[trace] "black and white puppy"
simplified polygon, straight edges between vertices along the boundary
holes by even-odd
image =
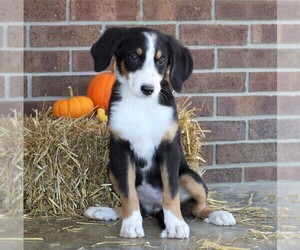
[[[109,127],[111,135],[109,149],[109,176],[115,190],[120,196],[122,204],[122,209],[113,209],[105,207],[91,207],[84,213],[89,219],[114,220],[121,216],[122,220],[120,236],[128,238],[144,237],[141,210],[153,215],[162,214],[164,219],[164,229],[160,237],[179,238],[188,238],[190,233],[189,228],[182,216],[180,206],[188,201],[192,203],[191,210],[192,214],[214,224],[228,226],[237,223],[231,213],[223,211],[216,211],[207,205],[207,188],[199,175],[190,169],[183,154],[180,138],[180,133],[175,102],[172,92],[172,87],[177,93],[181,91],[183,82],[191,75],[193,64],[189,50],[183,47],[172,37],[148,28],[109,28],[93,46],[91,52],[95,62],[95,71],[102,71],[108,67],[113,56],[117,59],[116,73],[117,79],[112,92],[109,111]],[[169,83],[166,73],[169,68]]]

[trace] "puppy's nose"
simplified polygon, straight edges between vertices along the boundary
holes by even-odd
[[[150,85],[142,85],[141,88],[142,93],[147,96],[150,96],[154,91],[154,86]]]

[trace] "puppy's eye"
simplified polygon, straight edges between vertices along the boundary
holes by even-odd
[[[164,65],[166,63],[166,59],[164,58],[160,58],[157,62],[158,65]]]
[[[131,54],[130,56],[130,60],[136,63],[139,61],[139,56],[138,55],[134,53],[135,54]]]

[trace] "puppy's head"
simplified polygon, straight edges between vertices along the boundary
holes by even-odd
[[[183,47],[173,38],[151,29],[143,28],[109,28],[93,46],[91,52],[95,62],[95,71],[101,71],[105,69],[109,66],[112,56],[116,56],[117,66],[117,77],[120,82],[127,85],[131,93],[136,96],[142,98],[154,98],[158,96],[161,89],[160,82],[164,77],[169,65],[170,67],[170,72],[169,76],[171,85],[175,91],[180,92],[184,81],[191,75],[193,64],[189,51]]]

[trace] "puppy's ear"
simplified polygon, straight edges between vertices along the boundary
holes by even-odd
[[[108,28],[96,43],[92,46],[91,51],[91,53],[94,59],[94,67],[95,71],[99,72],[102,71],[108,67],[112,58],[112,57],[119,45],[127,29],[125,28]]]
[[[170,72],[169,76],[171,85],[176,92],[181,92],[182,86],[184,81],[188,79],[192,72],[193,66],[193,61],[191,56],[189,50],[178,43],[173,37],[169,37],[170,51],[171,51]]]

